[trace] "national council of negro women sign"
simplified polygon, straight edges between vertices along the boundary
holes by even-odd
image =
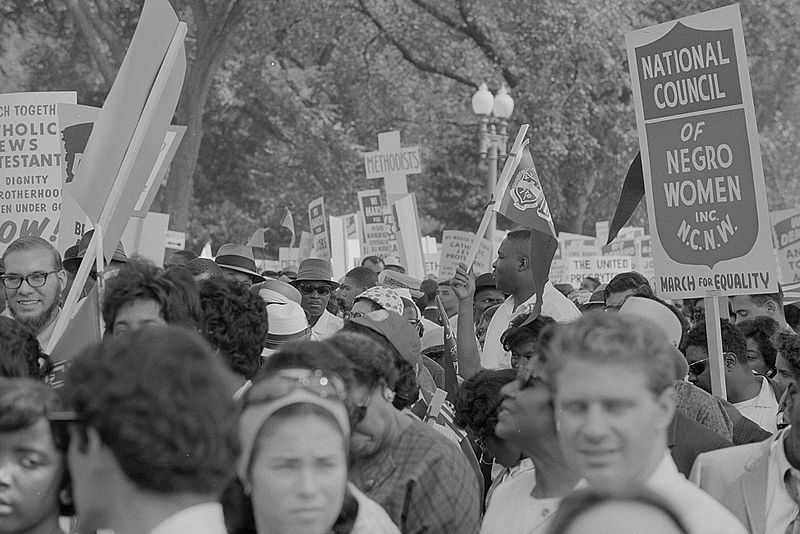
[[[625,36],[632,79],[653,250],[657,290],[662,298],[675,298],[777,292],[776,268],[756,123],[739,9],[734,5],[636,31]]]

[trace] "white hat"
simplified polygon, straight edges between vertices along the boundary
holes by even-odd
[[[292,301],[281,304],[267,304],[268,322],[268,333],[264,344],[265,348],[272,352],[279,350],[284,344],[309,339],[312,334],[304,312],[300,305]]]

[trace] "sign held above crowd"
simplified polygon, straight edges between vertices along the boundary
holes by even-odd
[[[641,158],[656,273],[656,289],[662,298],[685,298],[720,294],[731,295],[777,292],[777,281],[760,150],[740,16],[738,6],[729,6],[629,33],[626,37],[641,150]]]

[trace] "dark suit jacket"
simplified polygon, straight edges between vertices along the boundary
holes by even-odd
[[[768,463],[770,448],[775,438],[771,437],[761,442],[733,447],[701,454],[696,460],[689,479],[708,493],[732,512],[748,529],[753,534],[764,534],[766,525],[766,500],[768,473]]]
[[[732,443],[696,421],[676,411],[669,428],[668,435],[668,446],[672,457],[679,471],[688,478],[695,460],[698,455],[702,453],[732,446]]]

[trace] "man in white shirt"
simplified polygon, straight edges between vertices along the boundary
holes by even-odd
[[[667,449],[669,425],[675,412],[675,394],[672,384],[675,378],[675,350],[659,326],[647,319],[634,315],[593,311],[570,323],[561,325],[544,350],[553,392],[558,432],[564,455],[583,476],[589,486],[613,489],[632,488],[645,485],[666,499],[693,534],[744,534],[745,529],[732,513],[700,489],[686,480],[678,471]]]
[[[326,310],[332,292],[340,285],[332,279],[332,268],[329,260],[314,258],[303,260],[299,266],[297,278],[291,283],[301,292],[301,305],[305,312],[312,331],[312,340],[320,341],[329,338],[343,327],[343,320]]]
[[[233,398],[234,381],[222,361],[199,335],[184,328],[167,326],[138,329],[125,336],[116,336],[86,350],[70,364],[62,390],[65,404],[72,411],[52,413],[49,418],[68,424],[69,440],[67,455],[73,495],[82,533],[108,528],[116,534],[177,534],[182,533],[225,534],[226,530],[219,498],[226,485],[232,480],[238,448],[238,410]]]
[[[530,230],[516,230],[508,233],[498,250],[498,256],[493,265],[497,289],[510,295],[495,313],[487,331],[485,343],[481,357],[481,366],[488,369],[511,368],[511,354],[505,351],[500,341],[500,337],[509,326],[510,321],[518,315],[529,312],[536,302],[535,288],[532,275],[530,257]],[[549,280],[544,287],[543,301],[541,315],[547,315],[559,322],[568,322],[581,316],[580,312],[570,300],[556,289]]]
[[[777,432],[777,416],[779,409],[779,402],[782,392],[780,388],[766,377],[752,373],[747,358],[747,345],[745,337],[737,327],[726,320],[721,320],[723,356],[727,398],[744,416],[758,424],[761,428],[773,434]],[[707,335],[705,322],[700,322],[686,334],[686,357],[689,364],[689,381],[712,394],[711,386],[709,358],[707,348]]]
[[[800,523],[797,486],[800,479],[800,409],[787,409],[784,415],[790,421],[790,426],[763,442],[738,446],[702,454],[696,459],[690,478],[694,482],[724,505],[754,534],[782,534],[796,531],[795,523]],[[796,408],[798,401],[797,381],[800,376],[800,359],[795,353],[788,357],[792,376],[787,389],[788,405]]]

